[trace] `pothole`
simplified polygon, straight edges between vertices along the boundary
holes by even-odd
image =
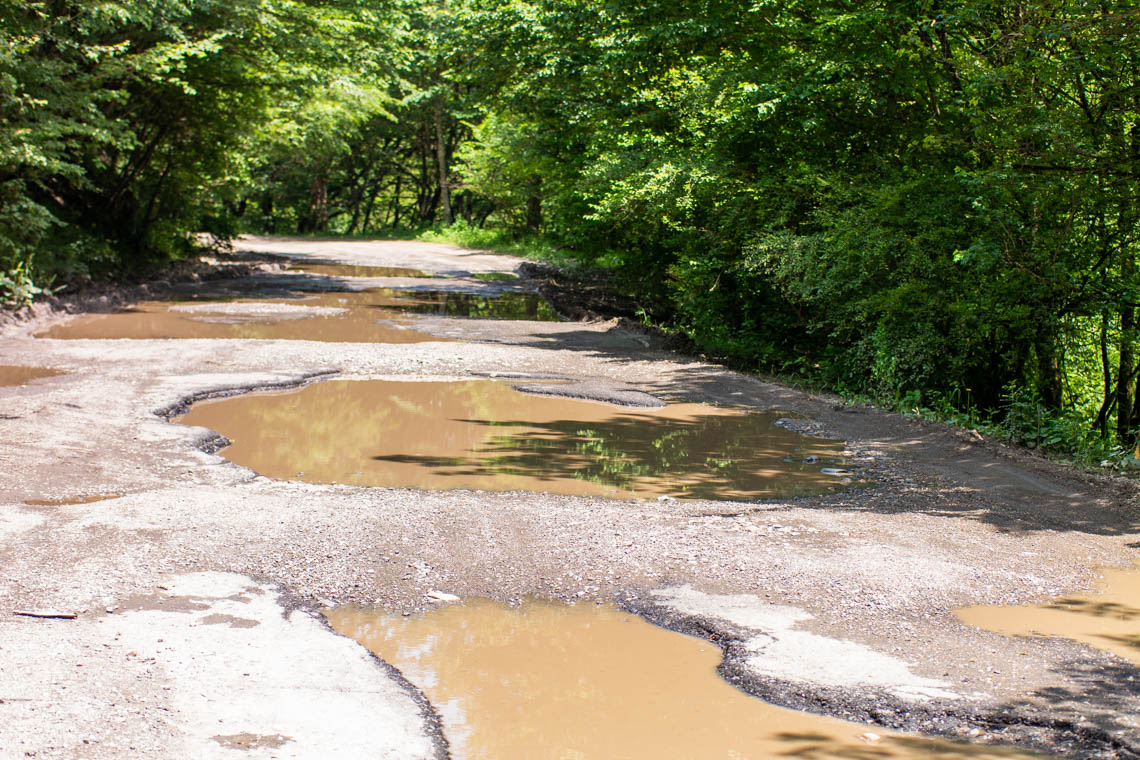
[[[33,380],[37,379],[65,374],[62,370],[48,368],[7,365],[0,365],[0,386],[22,386]]]
[[[83,315],[34,334],[36,338],[75,339],[276,339],[342,342],[408,343],[451,340],[414,330],[414,314],[432,314],[441,316],[550,321],[559,317],[538,294],[508,293],[492,297],[460,292],[376,289],[361,291],[316,293],[292,298],[278,293],[271,296],[220,301],[145,301],[112,313]]]
[[[497,381],[423,382],[337,380],[321,382],[293,391],[254,394],[202,402],[176,421],[217,431],[233,442],[220,453],[230,460],[272,478],[313,482],[428,489],[518,490],[619,498],[654,497],[750,501],[766,497],[817,494],[852,484],[852,479],[822,472],[825,465],[842,465],[842,443],[801,436],[774,425],[779,414],[687,403],[655,408],[623,408],[603,403],[521,393]]]
[[[609,605],[585,603],[570,606],[531,600],[517,608],[477,599],[407,617],[369,609],[337,608],[326,612],[333,629],[360,642],[421,689],[440,714],[456,760],[512,760],[524,758],[768,758],[952,760],[1010,760],[1043,756],[1001,748],[930,739],[775,707],[739,691],[716,674],[723,655],[717,645],[657,627]]]
[[[1044,637],[1061,637],[1071,639],[1114,654],[1140,666],[1140,568],[1127,569],[1105,569],[1094,593],[1073,595],[1036,605],[1014,606],[976,606],[959,609],[955,613],[962,622],[980,628],[1009,636]]]

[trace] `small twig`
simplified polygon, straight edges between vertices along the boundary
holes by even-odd
[[[45,619],[77,619],[77,614],[73,613],[54,611],[30,611],[14,610],[13,615]]]

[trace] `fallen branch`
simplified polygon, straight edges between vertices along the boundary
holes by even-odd
[[[45,619],[76,619],[78,614],[74,613],[53,611],[36,611],[14,610],[13,615]]]

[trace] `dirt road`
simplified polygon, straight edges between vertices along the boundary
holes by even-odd
[[[1131,566],[1140,556],[1135,487],[1106,478],[1083,475],[962,432],[799,392],[655,348],[651,339],[613,323],[539,322],[412,316],[414,330],[442,340],[384,343],[265,339],[47,339],[32,334],[74,318],[46,308],[30,320],[9,322],[0,336],[0,364],[52,368],[61,373],[0,390],[0,758],[447,757],[437,709],[397,673],[327,627],[319,610],[351,602],[410,612],[436,605],[429,592],[517,601],[529,597],[612,600],[668,628],[712,637],[726,649],[725,676],[773,702],[885,726],[1042,748],[1073,757],[1140,757],[1140,678],[1128,662],[1064,639],[1008,638],[962,625],[951,612],[967,605],[1023,603],[1088,589],[1101,566]],[[401,380],[544,379],[556,391],[609,402],[711,402],[785,411],[802,430],[846,442],[846,459],[871,485],[820,496],[757,501],[629,500],[538,493],[369,487],[268,479],[218,456],[216,434],[167,420],[196,399],[321,381],[336,378]],[[487,295],[535,290],[532,280],[478,279],[469,274],[515,271],[518,259],[417,242],[330,242],[248,238],[238,249],[342,264],[413,268],[449,279],[340,278],[338,287],[443,289]],[[267,263],[253,279],[200,283],[244,294],[279,286],[284,273]],[[15,611],[74,614],[74,618],[31,617]]]

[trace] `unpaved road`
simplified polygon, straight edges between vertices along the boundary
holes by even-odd
[[[45,308],[30,320],[9,322],[0,336],[0,364],[51,367],[67,373],[0,390],[0,758],[446,757],[448,749],[434,710],[412,686],[353,642],[329,632],[318,610],[354,601],[408,612],[430,606],[429,590],[512,601],[526,597],[612,599],[662,625],[717,638],[727,651],[723,674],[770,701],[889,726],[1043,747],[1071,757],[1136,757],[1140,749],[1140,675],[1126,662],[1068,641],[1004,638],[956,623],[951,610],[965,605],[1027,602],[1090,587],[1097,567],[1131,565],[1138,557],[1136,490],[1128,483],[1081,475],[970,435],[778,386],[653,348],[651,340],[612,323],[537,323],[421,317],[416,328],[460,341],[382,344],[268,340],[46,340],[30,334],[68,316]],[[268,480],[208,452],[211,432],[170,423],[162,414],[209,395],[316,382],[331,371],[344,378],[463,379],[523,375],[582,381],[575,392],[619,401],[642,392],[662,399],[729,403],[797,413],[811,432],[847,441],[850,458],[875,485],[824,497],[762,503],[621,501],[540,494],[369,488]],[[237,248],[353,264],[409,267],[454,276],[447,280],[359,281],[351,286],[447,287],[487,293],[536,287],[532,281],[470,280],[468,271],[514,271],[517,259],[425,244],[246,239]],[[86,504],[31,506],[27,501],[118,495]],[[78,613],[74,620],[16,616],[16,610]]]

